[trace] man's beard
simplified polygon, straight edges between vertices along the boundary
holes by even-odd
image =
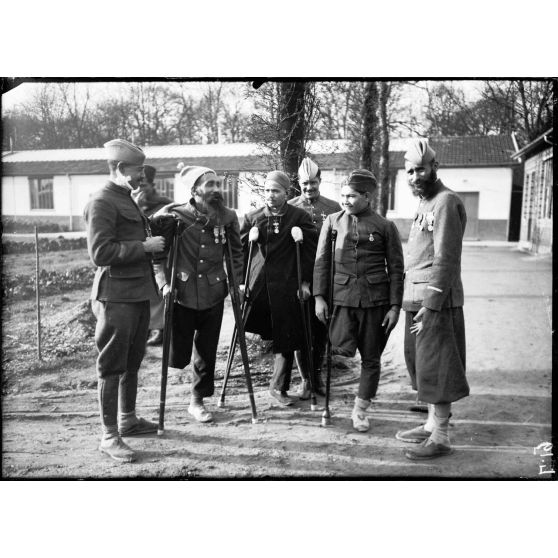
[[[428,197],[433,190],[434,189],[434,185],[437,181],[437,173],[435,169],[432,169],[429,177],[415,182],[410,184],[411,190],[413,195],[417,197]]]
[[[224,207],[224,200],[221,194],[217,192],[208,195],[205,197],[204,202],[208,205],[215,209],[220,209]]]

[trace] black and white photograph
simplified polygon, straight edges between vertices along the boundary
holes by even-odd
[[[551,421],[552,243],[555,79],[292,80],[5,80],[2,104],[3,333],[2,338],[2,476],[9,478],[255,479],[260,478],[465,478],[554,479]]]

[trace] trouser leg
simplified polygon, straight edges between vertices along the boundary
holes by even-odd
[[[105,438],[116,436],[118,432],[117,414],[118,408],[119,375],[115,375],[102,378],[98,378],[98,397],[102,430]]]
[[[291,374],[294,358],[294,351],[281,353],[276,353],[274,359],[274,369],[270,384],[270,388],[283,392],[285,392],[289,390],[291,378]]]
[[[378,306],[376,307],[355,309],[359,324],[358,329],[358,349],[361,356],[361,371],[358,394],[358,397],[368,401],[376,395],[380,378],[381,366],[381,356],[387,342],[388,337],[385,335],[385,331],[381,324],[390,306]]]
[[[196,332],[194,336],[194,356],[193,371],[192,394],[194,398],[198,399],[212,396],[214,392],[214,376],[217,350],[223,315],[224,301],[211,308],[203,311],[198,311],[197,315]]]
[[[169,365],[174,368],[184,369],[190,362],[192,353],[193,341],[196,325],[196,316],[197,312],[195,310],[186,308],[176,302],[173,309],[173,320],[171,326],[171,339],[169,357]]]
[[[130,347],[128,357],[128,363],[126,372],[120,376],[119,407],[121,413],[133,413],[136,409],[136,404],[138,381],[138,372],[145,353],[145,348],[149,330],[149,319],[150,315],[149,302],[145,302],[142,309],[138,309],[137,322],[137,326],[130,337]]]

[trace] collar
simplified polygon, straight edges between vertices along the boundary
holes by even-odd
[[[284,216],[288,209],[288,205],[287,202],[285,202],[278,213],[275,214],[271,211],[267,205],[264,206],[264,214],[268,217],[277,217]]]
[[[305,197],[301,195],[302,202],[304,205],[311,206],[315,205],[318,203],[319,203],[321,195],[319,194],[317,198],[316,199],[312,201],[308,201]]]
[[[112,191],[126,196],[131,197],[132,190],[130,188],[122,186],[119,185],[110,180],[109,180],[106,185],[107,188]]]
[[[375,213],[372,209],[369,203],[368,206],[360,212],[356,214],[346,214],[352,217],[362,218],[364,217],[373,215]]]

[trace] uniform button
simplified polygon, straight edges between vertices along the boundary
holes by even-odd
[[[201,232],[204,233],[205,233],[205,229],[202,229]]]
[[[200,263],[203,263],[205,261],[202,259],[200,259]]]
[[[220,281],[220,278],[219,277],[215,280]]]
[[[197,276],[200,278],[203,276],[200,274]]]
[[[205,248],[205,245],[201,245],[201,248]]]

